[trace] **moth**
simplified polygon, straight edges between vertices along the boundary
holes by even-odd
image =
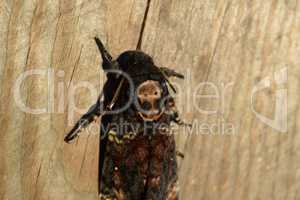
[[[156,66],[152,58],[144,52],[138,50],[126,51],[119,55],[117,59],[113,59],[99,39],[94,38],[101,54],[102,60],[102,68],[106,73],[107,79],[104,85],[102,95],[100,95],[95,105],[93,105],[87,113],[83,115],[73,128],[65,137],[65,142],[69,142],[78,136],[81,131],[97,118],[101,118],[100,125],[100,144],[99,173],[99,194],[101,200],[177,200],[179,188],[178,184],[177,163],[176,157],[177,153],[174,135],[170,133],[171,123],[184,124],[180,119],[175,105],[175,101],[171,94],[170,90],[177,92],[169,80],[170,77],[175,77],[183,79],[183,75],[165,67],[160,67]]]

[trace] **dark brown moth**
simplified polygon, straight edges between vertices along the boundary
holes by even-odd
[[[150,56],[141,51],[127,51],[121,54],[117,59],[113,59],[110,54],[106,51],[101,41],[97,38],[95,38],[103,60],[102,67],[107,76],[107,80],[103,88],[103,98],[100,96],[96,104],[78,121],[74,127],[65,137],[65,141],[69,142],[75,138],[86,127],[96,118],[101,117],[99,172],[99,192],[101,200],[173,200],[178,199],[178,183],[176,153],[176,147],[174,135],[170,134],[170,126],[172,122],[179,124],[185,124],[179,119],[174,99],[168,89],[175,90],[168,78],[173,76],[184,79],[183,75],[164,67],[157,67]]]

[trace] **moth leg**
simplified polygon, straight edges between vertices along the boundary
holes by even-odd
[[[171,121],[172,121],[181,126],[187,126],[192,127],[192,124],[184,122],[179,116],[179,113],[177,108],[175,104],[174,98],[172,97],[170,97],[168,102],[168,106],[170,111],[169,110],[170,114],[170,117]]]
[[[185,156],[183,152],[182,154],[182,152],[177,150],[176,153],[177,156],[183,159],[184,159]]]
[[[65,136],[64,141],[68,143],[69,142],[78,136],[81,131],[85,128],[91,123],[99,118],[103,112],[103,101],[98,100],[97,103],[90,107],[89,111],[80,118],[75,125],[67,135]]]

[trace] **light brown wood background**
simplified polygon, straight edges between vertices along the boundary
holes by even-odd
[[[218,200],[300,200],[300,194],[300,111],[299,107],[300,69],[300,6],[298,0],[260,0],[246,1],[238,0],[226,1],[208,0],[150,0],[149,11],[142,40],[142,50],[151,55],[157,64],[170,67],[182,72],[191,71],[191,80],[184,88],[184,93],[180,96],[182,116],[187,120],[195,119],[210,126],[220,119],[235,124],[236,134],[231,135],[213,134],[177,135],[178,148],[185,153],[185,158],[180,164],[181,199]],[[1,0],[0,5],[0,154],[0,199],[7,200],[59,199],[75,200],[83,199],[88,200],[97,199],[98,135],[96,130],[84,134],[72,144],[68,145],[63,142],[64,134],[70,129],[68,96],[71,85],[87,80],[94,85],[99,93],[105,77],[100,68],[101,61],[93,37],[98,35],[115,57],[126,49],[135,49],[139,36],[147,4],[147,0],[51,0],[35,1]],[[255,84],[284,67],[288,68],[288,83],[282,86],[288,90],[288,133],[280,133],[259,121],[251,110],[251,92]],[[13,87],[17,79],[23,72],[34,69],[47,69],[52,68],[55,72],[64,71],[64,76],[55,75],[54,88],[63,82],[65,91],[63,99],[55,89],[54,112],[37,115],[25,113],[17,106],[14,96]],[[197,84],[206,80],[218,86],[222,83],[233,83],[225,95],[224,112],[212,115],[204,114],[188,108],[192,101],[192,97],[187,95],[187,91],[194,91]],[[32,76],[25,81],[21,88],[22,100],[27,105],[34,108],[46,107],[48,99],[48,85],[46,77]],[[277,87],[273,86],[256,97],[255,110],[272,118],[274,112],[274,100]],[[85,88],[76,90],[76,106],[86,110],[95,100]],[[201,99],[200,104],[202,108],[211,108],[220,107],[220,101],[209,99]],[[65,99],[65,106],[58,102]],[[59,106],[64,111],[58,113]],[[77,112],[75,119],[79,117]]]

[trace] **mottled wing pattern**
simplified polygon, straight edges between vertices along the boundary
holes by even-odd
[[[132,200],[174,200],[178,198],[177,162],[176,161],[176,150],[174,136],[160,133],[157,133],[151,136],[142,134],[137,136],[132,139],[121,139],[116,140],[110,137],[107,147],[104,164],[101,182],[101,199]]]

